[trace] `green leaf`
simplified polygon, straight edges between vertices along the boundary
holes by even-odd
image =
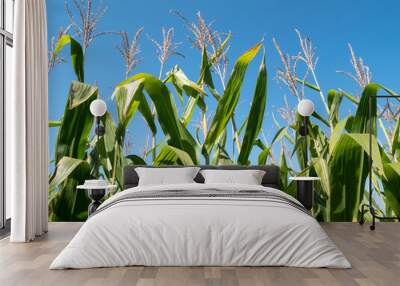
[[[211,70],[211,64],[208,60],[206,48],[204,46],[202,54],[202,59],[200,71],[200,75],[198,83],[201,85],[207,85],[211,93],[215,98],[217,101],[221,98],[220,97],[216,91],[215,88],[212,77]]]
[[[229,33],[221,44],[220,46],[212,57],[211,59],[211,63],[215,63],[217,60],[226,49],[231,38],[231,33]]]
[[[208,133],[204,143],[204,145],[208,153],[210,153],[213,147],[221,136],[233,114],[238,102],[241,88],[248,65],[252,59],[256,56],[261,47],[261,44],[258,44],[251,48],[238,58],[236,62],[231,76],[229,80],[223,95],[221,99],[219,100],[217,108]]]
[[[178,94],[182,96],[182,92],[184,92],[189,96],[195,96],[199,93],[204,94],[202,95],[207,95],[201,86],[190,80],[187,77],[184,73],[180,68],[180,67],[176,65],[169,73],[168,77],[166,82],[172,82]]]
[[[89,138],[93,123],[93,117],[90,111],[90,104],[98,95],[98,88],[94,86],[82,83],[74,80],[71,84],[67,101],[60,125],[58,131],[55,148],[55,160],[56,168],[50,179],[51,183],[49,207],[50,219],[55,220],[69,221],[74,220],[81,220],[85,217],[89,200],[85,192],[81,191],[77,192],[76,186],[84,180],[91,178],[90,169],[85,161],[87,156],[87,149],[89,145]],[[68,175],[67,169],[64,164],[71,164],[71,162],[78,162],[75,170]],[[63,158],[71,158],[67,163]],[[58,191],[53,190],[57,185]]]
[[[186,106],[181,118],[181,122],[185,125],[183,126],[187,126],[191,119],[193,114],[194,114],[195,108],[200,97],[200,95],[195,96],[197,97],[191,97],[189,98]]]
[[[238,163],[244,165],[248,162],[248,158],[254,145],[254,142],[257,138],[263,122],[264,116],[265,107],[267,98],[267,73],[265,65],[265,54],[260,67],[255,90],[249,114],[244,137],[241,149],[239,155],[238,159]]]
[[[399,134],[400,130],[400,120],[397,120],[397,122],[394,129],[392,136],[391,149],[391,154],[393,158],[396,156],[396,151],[399,152],[400,146]]]
[[[266,165],[266,164],[268,157],[271,153],[271,148],[269,147],[267,147],[259,153],[258,158],[258,165]]]
[[[182,122],[184,126],[187,126],[193,115],[195,110],[196,104],[204,114],[207,108],[202,95],[207,95],[203,89],[200,85],[204,85],[204,80],[202,77],[203,75],[201,74],[197,84],[189,80],[183,72],[177,66],[178,69],[175,68],[171,74],[171,80],[177,82],[173,84],[179,93],[182,93],[182,90],[185,90],[185,92],[189,98],[185,107],[184,112],[181,118],[181,122]]]
[[[108,111],[101,119],[102,123],[105,128],[105,133],[102,137],[104,144],[104,149],[107,153],[105,154],[100,154],[104,156],[104,157],[108,157],[108,153],[112,152],[114,152],[113,151],[115,147],[116,133],[116,129],[115,124],[110,113]]]
[[[342,93],[335,90],[329,90],[327,95],[328,99],[329,115],[329,122],[330,122],[332,126],[334,126],[338,123],[339,119],[339,117],[340,105],[342,101],[343,95]]]
[[[175,103],[171,94],[165,84],[155,77],[149,74],[142,73],[135,75],[119,84],[119,86],[123,85],[133,80],[133,81],[142,80],[144,85],[144,89],[152,100],[156,109],[158,119],[161,127],[165,135],[169,136],[168,144],[179,149],[184,151],[189,154],[193,162],[197,163],[199,160],[199,151],[195,140],[179,119],[178,116]]]
[[[247,116],[243,122],[241,126],[238,131],[238,135],[240,136],[243,132],[246,127],[247,129],[248,119],[249,121],[249,116]]]
[[[320,126],[316,125],[311,122],[310,123],[309,134],[308,138],[310,142],[309,145],[310,152],[312,156],[317,157],[325,157],[329,150],[329,141],[325,134],[326,133],[321,130]]]
[[[329,122],[325,119],[318,113],[315,110],[312,115],[312,117],[316,118],[317,119],[328,127],[330,126]]]
[[[72,65],[76,76],[78,81],[83,82],[84,82],[84,57],[82,48],[80,44],[73,38],[69,35],[65,34],[66,35],[61,36],[55,47],[53,55],[52,54],[53,60],[65,45],[71,44],[70,45],[70,53]]]
[[[287,132],[288,127],[283,127],[279,129],[274,136],[271,142],[271,146],[277,141],[281,140],[281,139],[286,136],[285,135]]]
[[[142,92],[139,95],[139,99],[140,103],[138,109],[140,110],[139,111],[146,122],[153,135],[154,135],[157,133],[157,129],[156,124],[149,105],[146,98]]]
[[[330,139],[329,142],[329,150],[331,154],[333,151],[338,141],[341,136],[345,131],[346,126],[350,117],[350,116],[338,122],[334,128]]]
[[[371,137],[372,156],[373,166],[376,167],[380,175],[383,175],[383,163],[379,148],[379,146],[377,140],[375,136]],[[368,156],[371,156],[370,151],[370,149],[369,134],[358,134],[353,133],[347,135],[354,140],[354,141],[360,145],[360,146]]]
[[[358,99],[349,93],[345,91],[341,90],[342,93],[344,97],[345,97],[351,101],[353,103],[357,105],[358,105],[359,101]]]
[[[57,120],[59,121],[54,120],[50,120],[48,124],[49,128],[56,127],[62,126],[61,125],[61,121]]]
[[[377,105],[376,96],[378,91],[381,87],[380,85],[373,83],[367,85],[364,89],[359,103],[357,109],[355,117],[352,124],[352,133],[368,133],[370,126],[370,121],[372,121],[372,134],[376,135],[376,129],[377,109]],[[369,113],[369,98],[372,97],[371,102],[371,119]]]
[[[194,163],[189,155],[189,154],[182,150],[169,145],[164,145],[166,146],[162,147],[159,153],[155,159],[153,163],[154,166],[169,165],[194,165]]]
[[[50,182],[49,189],[55,189],[67,179],[75,172],[74,178],[80,178],[78,179],[83,180],[88,176],[90,172],[90,166],[86,161],[69,157],[64,157],[58,162],[56,170],[55,175]]]
[[[87,217],[87,210],[90,200],[84,190],[76,190],[77,181],[73,179],[67,179],[63,184],[62,188],[58,191],[54,191],[50,193],[49,198],[49,220],[54,221],[85,221]]]
[[[382,85],[379,86],[390,95],[393,96],[397,96],[398,94],[398,93]],[[400,101],[400,99],[396,97],[395,99],[398,101]]]
[[[113,94],[113,98],[115,98],[117,110],[118,118],[119,122],[116,135],[119,141],[119,142],[123,142],[125,135],[125,131],[130,121],[136,112],[141,102],[140,97],[142,95],[143,85],[143,80],[138,80],[121,86],[117,86]]]
[[[324,220],[328,222],[331,221],[330,214],[330,210],[331,186],[330,181],[331,175],[329,172],[329,167],[328,163],[324,158],[320,157],[318,158],[312,158],[312,164],[315,171],[317,175],[320,179],[321,188],[324,193],[324,195],[327,199],[326,205],[323,212]]]
[[[386,201],[390,207],[395,213],[396,215],[400,214],[400,193],[399,189],[400,183],[400,163],[396,162],[397,163],[388,163],[384,164],[384,168],[385,178],[381,179],[384,186],[384,190],[386,199]]]
[[[145,160],[139,156],[137,155],[129,155],[125,157],[128,159],[129,163],[129,165],[147,165]]]
[[[68,109],[71,110],[85,103],[93,97],[93,95],[98,93],[98,87],[96,86],[83,83],[75,81],[73,81],[70,86],[70,88],[68,98]]]
[[[140,80],[129,83],[122,86],[118,86],[115,90],[113,94],[113,98],[115,98],[117,107],[117,112],[120,123],[121,124],[126,126],[127,124],[133,116],[137,109],[140,103],[138,96],[141,92],[143,88],[143,80]]]
[[[86,161],[68,157],[64,157],[58,162],[55,173],[50,182],[49,190],[50,194],[49,204],[50,220],[67,221],[85,220],[86,215],[85,215],[89,202],[89,200],[85,191],[76,189],[77,184],[83,183],[85,179],[90,179],[90,166]]]
[[[331,203],[330,207],[331,211],[331,217],[332,221],[357,221],[359,208],[364,191],[365,184],[368,173],[368,161],[363,149],[354,139],[347,134],[343,134],[339,139],[332,153],[329,163],[331,198]]]
[[[262,150],[263,150],[268,147],[262,142],[263,141],[259,138],[255,140],[254,145],[258,147]]]
[[[295,197],[294,188],[289,188],[288,181],[289,174],[289,170],[290,170],[287,164],[285,152],[284,145],[281,146],[280,157],[280,184],[283,190],[287,193]]]
[[[315,85],[305,81],[306,80],[302,80],[296,77],[295,80],[299,83],[315,91],[319,92],[322,91],[318,88],[319,87]]]
[[[265,146],[260,139],[256,140],[255,144],[261,148],[263,150],[259,153],[258,160],[258,164],[261,165],[265,165],[267,161],[269,155],[272,155],[271,150],[275,142],[282,140],[287,135],[287,131],[288,127],[282,127],[277,131],[272,140],[270,146]]]
[[[55,151],[55,162],[57,163],[62,157],[66,156],[79,159],[84,159],[88,142],[88,140],[93,124],[93,118],[89,108],[92,101],[98,97],[98,87],[74,81],[71,84],[66,106],[58,132]]]
[[[214,165],[218,165],[227,164],[232,165],[228,162],[231,161],[233,162],[230,158],[228,153],[225,148],[226,146],[227,136],[227,132],[225,131],[219,140],[218,145],[217,143],[216,149],[213,155],[212,162],[211,164]]]

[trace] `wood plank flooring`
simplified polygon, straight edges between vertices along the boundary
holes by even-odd
[[[385,286],[400,285],[400,223],[378,223],[376,232],[369,231],[368,225],[360,226],[354,223],[331,223],[322,225],[329,235],[352,263],[353,268],[348,270],[336,269],[311,269],[280,267],[134,267],[91,269],[85,270],[63,270],[51,271],[47,269],[51,262],[79,229],[82,223],[50,223],[48,234],[31,243],[25,244],[10,244],[7,238],[0,240],[0,286],[32,285],[66,285],[70,286],[79,285],[101,285],[172,286],[190,285],[209,286],[217,285],[236,286],[293,285],[380,285]]]

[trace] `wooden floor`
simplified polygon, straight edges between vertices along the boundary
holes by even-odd
[[[279,267],[134,267],[79,270],[48,270],[48,266],[81,226],[81,223],[50,223],[49,233],[43,237],[28,244],[10,244],[7,237],[0,241],[0,286],[35,285],[130,285],[144,286],[163,285],[171,286],[188,285],[225,285],[229,286],[240,285],[246,286],[281,285],[400,285],[400,223],[378,223],[376,232],[371,232],[367,225],[362,226],[352,223],[338,223],[322,224],[324,228],[350,261],[354,268],[348,270],[334,269],[310,269]]]

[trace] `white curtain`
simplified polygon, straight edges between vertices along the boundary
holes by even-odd
[[[14,66],[11,96],[6,98],[6,186],[11,192],[11,231],[10,242],[28,242],[48,231],[48,112],[48,74],[47,51],[47,30],[45,0],[16,0],[15,4],[14,33]]]

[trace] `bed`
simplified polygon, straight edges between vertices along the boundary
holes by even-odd
[[[246,167],[230,166],[200,166],[202,170],[218,169],[223,170],[260,170],[265,171],[260,185],[254,185],[231,183],[205,183],[202,175],[198,172],[193,183],[138,186],[139,178],[134,165],[124,169],[125,190],[106,200],[81,228],[72,240],[50,265],[50,269],[108,267],[140,265],[149,266],[272,266],[350,268],[350,264],[343,254],[330,239],[318,223],[298,201],[280,190],[279,168],[271,165]]]

